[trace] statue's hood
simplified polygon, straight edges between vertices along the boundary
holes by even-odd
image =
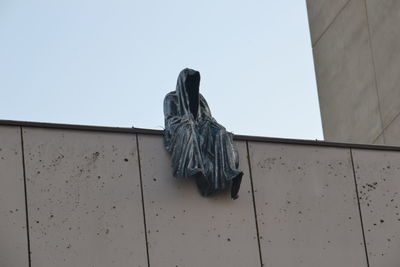
[[[177,80],[176,93],[178,97],[180,113],[181,115],[190,113],[189,104],[189,98],[195,98],[198,103],[199,96],[200,72],[188,68],[184,68],[180,73]]]

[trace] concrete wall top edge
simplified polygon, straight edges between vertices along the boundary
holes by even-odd
[[[20,121],[7,120],[0,120],[0,126],[10,126],[29,127],[53,129],[77,130],[86,131],[108,132],[119,133],[135,134],[158,135],[162,135],[163,131],[161,130],[138,128],[117,127],[103,126],[80,125],[70,124],[49,123],[39,122]],[[329,147],[350,148],[378,150],[400,151],[400,146],[392,146],[368,144],[347,143],[341,142],[331,142],[319,140],[294,139],[258,136],[238,135],[234,135],[234,139],[240,141],[249,141],[273,143],[292,144],[302,145],[323,146]]]

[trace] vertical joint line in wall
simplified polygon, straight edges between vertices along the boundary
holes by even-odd
[[[352,0],[347,0],[347,1],[343,6],[336,14],[332,20],[326,27],[322,32],[317,38],[313,43],[312,41],[312,47],[313,49],[316,45],[328,30],[331,26],[336,20],[342,12],[347,6],[350,2]]]
[[[249,149],[248,141],[246,141],[247,156],[249,172],[251,187],[252,193],[252,197],[254,212],[255,222],[257,238],[259,253],[260,262],[261,266],[264,266],[262,258],[262,254],[261,249],[260,239],[258,223],[257,212],[255,198],[255,194],[254,189],[252,172],[251,165]]]
[[[146,251],[148,267],[150,267],[149,250],[147,233],[146,214],[145,210],[144,197],[143,183],[142,179],[141,160],[140,156],[139,143],[138,138],[139,138],[138,134],[134,134],[136,135],[136,137],[137,155],[139,172],[140,184],[141,194],[142,210],[143,214],[144,230],[145,235]]]
[[[355,187],[356,195],[358,206],[360,220],[362,233],[364,246],[365,253],[366,257],[367,265],[368,267],[370,266],[369,262],[367,246],[365,235],[364,226],[361,208],[359,195],[358,191],[358,187],[356,177],[355,167],[353,157],[353,151],[350,147],[351,164],[352,164],[353,175]]]
[[[379,115],[381,120],[381,124],[382,130],[381,135],[382,133],[383,142],[386,143],[384,131],[385,127],[383,119],[380,101],[380,97],[378,89],[377,77],[376,70],[375,61],[373,51],[371,33],[369,22],[369,19],[367,5],[366,0],[364,0],[364,5],[366,17],[366,22],[367,26],[369,43],[371,58],[373,70],[374,78],[374,82],[376,91],[378,106]]]
[[[26,172],[25,164],[25,160],[24,153],[25,155],[24,147],[24,143],[22,126],[20,126],[20,132],[21,144],[22,164],[23,175],[24,187],[25,203],[26,223],[27,240],[28,258],[29,267],[31,267],[31,256],[30,239],[29,228],[30,230],[29,223],[28,208],[27,191]]]

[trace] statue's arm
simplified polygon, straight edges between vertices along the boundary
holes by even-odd
[[[210,109],[207,102],[204,97],[200,94],[200,102],[202,111],[202,115],[203,119],[205,119],[211,122],[215,125],[222,127],[224,127],[218,123],[212,116]]]
[[[179,116],[176,96],[170,93],[165,97],[163,106],[164,112],[165,124],[166,130],[170,130],[170,127],[179,122],[182,118]]]

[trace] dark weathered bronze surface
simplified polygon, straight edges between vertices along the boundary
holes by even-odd
[[[231,198],[237,199],[243,173],[239,168],[239,155],[233,144],[233,136],[211,116],[211,113],[207,103],[203,96],[199,93],[200,73],[194,70],[186,68],[179,73],[176,90],[167,94],[164,100],[165,132],[164,130],[165,146],[167,150],[172,156],[173,175],[176,177],[191,177],[195,178],[198,188],[203,196],[208,196],[231,185]]]

